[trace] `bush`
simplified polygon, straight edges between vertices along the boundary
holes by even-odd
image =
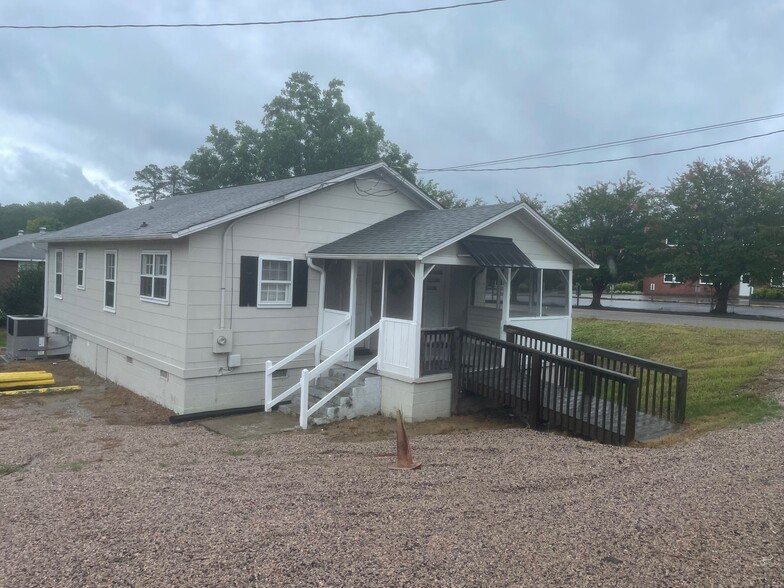
[[[637,281],[633,282],[623,282],[614,284],[614,291],[627,293],[632,292],[642,292],[642,281]]]
[[[0,291],[0,326],[6,326],[6,315],[21,315],[26,314],[39,315],[43,313],[44,297],[44,285],[45,273],[44,264],[39,264],[38,267],[26,268],[20,271],[17,279],[4,287]]]
[[[752,299],[763,300],[784,300],[784,288],[771,288],[762,287],[758,288],[755,288],[752,294]]]

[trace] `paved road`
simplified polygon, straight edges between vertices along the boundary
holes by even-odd
[[[784,321],[775,321],[732,318],[723,318],[710,315],[700,316],[654,312],[648,312],[613,310],[596,310],[581,308],[573,308],[573,316],[580,318],[598,318],[608,320],[615,320],[648,323],[714,327],[730,329],[738,329],[784,331]]]
[[[678,300],[670,299],[661,299],[651,300],[648,296],[629,294],[617,294],[613,296],[606,294],[602,299],[602,304],[607,307],[626,309],[658,311],[693,314],[698,313],[708,314],[710,307],[709,301],[702,300],[698,305],[694,300],[683,298]],[[728,308],[729,312],[740,315],[750,315],[784,319],[784,306],[781,302],[775,303],[767,303],[756,301],[750,307],[746,299],[738,303],[729,303]],[[583,295],[580,300],[581,306],[588,306],[591,298]]]

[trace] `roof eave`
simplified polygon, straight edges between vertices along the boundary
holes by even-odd
[[[581,269],[598,269],[600,266],[584,254],[558,231],[538,213],[528,205],[524,203],[525,208],[538,223],[543,228],[573,255],[577,260],[575,267]]]
[[[138,235],[122,235],[100,236],[80,236],[56,238],[36,241],[34,243],[48,244],[55,243],[88,242],[103,242],[110,241],[114,242],[127,241],[150,240],[160,240],[175,239],[179,237],[175,234],[171,233],[158,233],[160,234]]]
[[[310,252],[305,257],[312,259],[345,259],[368,260],[409,260],[414,261],[423,259],[420,254],[371,253],[331,253],[325,254]]]

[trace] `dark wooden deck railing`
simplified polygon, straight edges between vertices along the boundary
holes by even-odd
[[[637,379],[637,411],[675,423],[683,423],[685,419],[685,408],[687,384],[687,370],[647,360],[613,351],[512,326],[506,326],[504,330],[507,336],[507,341],[543,352],[572,359],[587,364],[632,376]]]
[[[546,425],[607,443],[627,443],[635,438],[637,413],[637,382],[636,378],[582,362],[460,329],[430,329],[422,332],[422,373],[453,372],[453,401],[463,392],[484,396],[525,415],[532,426]]]

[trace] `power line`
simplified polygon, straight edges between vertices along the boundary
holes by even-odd
[[[645,154],[597,160],[558,164],[531,166],[501,167],[487,168],[453,168],[431,169],[420,169],[420,173],[434,173],[442,171],[447,172],[475,172],[528,170],[549,169],[590,165],[646,158],[696,150],[728,144],[784,133],[784,129],[774,131],[706,144]]]
[[[633,138],[553,151],[495,160],[437,168],[420,168],[420,172],[462,171],[483,166],[546,158],[597,150],[613,147],[641,143],[649,141],[686,135],[701,132],[765,121],[784,117],[784,112],[768,115],[709,125],[687,129]]]
[[[473,2],[406,10],[332,17],[322,17],[306,19],[294,19],[271,21],[228,22],[208,23],[183,23],[161,24],[97,24],[75,25],[0,25],[0,29],[29,30],[34,29],[43,30],[66,29],[133,29],[156,28],[204,28],[227,27],[268,26],[279,25],[344,21],[416,14],[430,12],[441,11],[492,4],[507,1],[505,0],[482,0]]]

